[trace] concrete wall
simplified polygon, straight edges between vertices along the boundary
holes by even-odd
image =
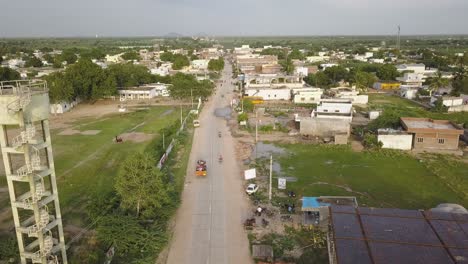
[[[324,137],[329,137],[334,136],[338,134],[345,134],[349,136],[350,132],[350,122],[343,120],[336,119],[314,118],[301,118],[300,125],[300,134],[305,135],[317,136]]]
[[[414,138],[413,145],[415,150],[429,150],[433,149],[438,150],[454,150],[458,149],[459,135],[450,134],[434,133],[415,133]],[[443,139],[444,141],[443,143],[439,143],[439,139]],[[422,142],[417,139],[422,137]]]
[[[291,93],[290,89],[246,89],[245,93],[249,96],[258,96],[263,98],[263,100],[290,100],[291,98]]]
[[[462,105],[458,106],[452,106],[448,108],[448,112],[468,112],[468,105]]]
[[[383,143],[383,147],[381,148],[394,149],[407,150],[411,150],[412,146],[413,135],[409,134],[405,135],[406,134],[400,135],[402,134],[396,134],[394,135],[390,134],[388,135],[378,135],[378,141],[382,142]]]

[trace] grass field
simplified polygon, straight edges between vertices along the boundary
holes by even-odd
[[[114,178],[118,172],[120,163],[131,153],[144,149],[151,141],[138,143],[127,141],[117,144],[113,140],[116,135],[128,132],[143,132],[153,134],[155,139],[162,136],[158,134],[159,130],[172,124],[180,117],[177,108],[165,107],[156,107],[122,115],[107,116],[101,119],[83,119],[73,123],[73,128],[80,131],[91,130],[101,130],[98,135],[59,135],[61,130],[52,131],[52,139],[60,199],[65,221],[80,226],[83,219],[84,207],[88,197],[98,194],[112,191]]]
[[[393,96],[385,94],[369,94],[369,98],[368,109],[376,109],[385,111],[390,110],[397,111],[401,117],[425,117],[435,119],[439,119],[450,120],[460,124],[464,123],[468,125],[468,114],[463,112],[453,113],[440,113],[432,112],[427,110],[421,106],[413,102],[403,98],[397,96]]]
[[[468,164],[451,160],[450,164],[437,156],[426,156],[421,161],[404,153],[393,151],[353,152],[349,146],[297,145],[280,145],[290,152],[279,159],[285,175],[297,177],[298,182],[288,182],[288,189],[294,190],[301,195],[308,196],[333,195],[345,195],[356,196],[360,205],[365,206],[406,208],[411,209],[424,209],[431,208],[441,203],[458,203],[468,207],[468,182],[465,178],[468,170]]]

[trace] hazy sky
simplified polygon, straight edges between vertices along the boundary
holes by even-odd
[[[156,36],[174,32],[187,35],[203,32],[213,35],[378,35],[394,34],[399,23],[402,28],[402,34],[468,34],[468,0],[72,0],[0,0],[0,37],[77,36]]]

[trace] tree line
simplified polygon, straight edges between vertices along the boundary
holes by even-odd
[[[139,86],[145,84],[159,82],[173,85],[169,87],[172,98],[180,99],[187,99],[192,95],[195,97],[208,97],[212,92],[214,88],[214,84],[208,80],[198,81],[195,76],[178,73],[173,76],[160,76],[151,74],[145,66],[139,65],[135,65],[131,63],[110,65],[107,69],[103,69],[88,59],[81,59],[77,62],[61,72],[55,72],[43,78],[48,82],[50,100],[54,103],[64,101],[70,101],[76,98],[87,101],[90,100],[96,100],[108,96],[117,95],[117,88]]]

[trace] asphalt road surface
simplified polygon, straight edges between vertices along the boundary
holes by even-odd
[[[177,213],[175,230],[170,246],[169,254],[167,263],[172,264],[195,263],[193,264],[226,263],[247,264],[252,262],[249,249],[247,235],[242,226],[242,221],[248,217],[248,199],[245,194],[243,182],[239,164],[235,157],[234,141],[228,130],[225,119],[215,115],[215,111],[228,107],[233,94],[232,75],[232,67],[226,60],[226,66],[221,77],[222,83],[217,89],[216,93],[205,106],[199,117],[200,127],[196,129],[186,177],[186,184],[182,196],[182,203]],[[196,160],[203,159],[207,161],[207,177],[194,177]],[[218,163],[218,157],[221,153],[224,162]],[[223,133],[221,137],[217,136],[219,131]]]

